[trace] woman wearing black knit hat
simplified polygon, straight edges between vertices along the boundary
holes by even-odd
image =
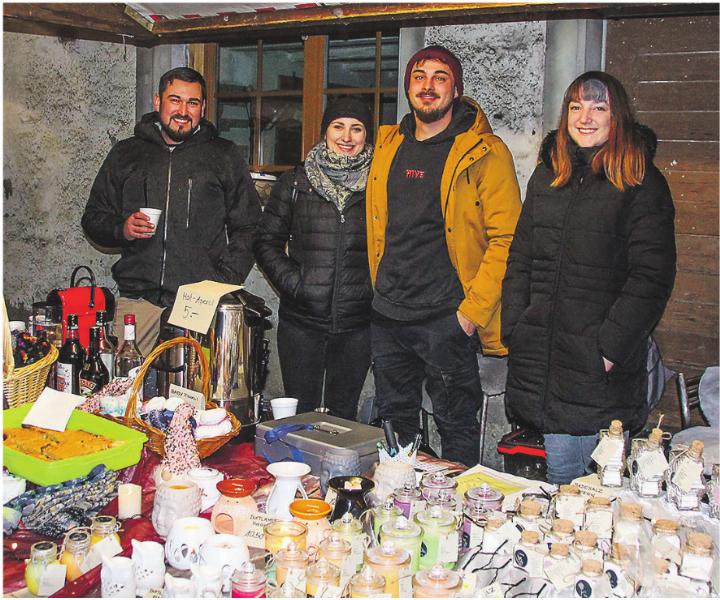
[[[370,365],[370,346],[369,327],[372,293],[367,256],[365,217],[365,191],[372,154],[372,114],[361,99],[341,96],[327,107],[322,120],[322,140],[310,150],[303,164],[281,176],[275,185],[258,227],[254,247],[257,263],[280,296],[279,321],[277,334],[279,358],[285,394],[299,399],[298,413],[312,411],[323,403],[331,414],[352,420],[356,418],[358,400]]]

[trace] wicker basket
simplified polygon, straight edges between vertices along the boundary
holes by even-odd
[[[17,369],[11,368],[3,380],[3,398],[11,409],[27,402],[35,402],[45,387],[50,369],[58,357],[58,350],[51,344],[49,353],[39,361]]]
[[[145,433],[148,437],[147,445],[149,449],[159,455],[164,457],[165,433],[139,418],[137,414],[137,407],[138,397],[144,381],[145,376],[154,361],[166,350],[177,345],[186,344],[193,347],[199,358],[202,375],[202,392],[206,400],[206,409],[218,408],[216,404],[209,399],[210,376],[208,363],[200,345],[196,340],[186,337],[177,337],[160,344],[150,353],[143,363],[131,387],[123,423],[128,426]],[[239,433],[241,426],[238,420],[232,413],[227,412],[232,424],[232,430],[228,433],[217,437],[202,439],[196,441],[200,459],[211,455]]]

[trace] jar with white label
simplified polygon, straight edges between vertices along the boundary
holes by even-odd
[[[500,553],[506,554],[511,553],[512,545],[507,543],[507,536],[503,534],[502,528],[509,522],[503,518],[496,518],[488,518],[485,526],[482,543],[482,553],[491,554],[500,551]]]
[[[554,509],[556,518],[570,520],[574,525],[578,529],[583,526],[586,504],[586,500],[585,496],[581,495],[580,490],[576,485],[571,484],[559,485],[559,489],[554,499]]]
[[[602,564],[596,560],[586,560],[581,563],[581,572],[575,577],[574,596],[579,598],[604,597],[603,590],[605,579],[605,575],[603,571]]]
[[[677,455],[671,462],[666,481],[667,485],[667,495],[668,501],[672,502],[678,510],[698,510],[701,498],[705,492],[705,486],[703,476],[704,463],[703,458],[704,443],[696,439],[685,452]]]
[[[339,597],[341,590],[339,589],[341,572],[339,568],[325,559],[321,557],[317,562],[309,566],[306,572],[306,591],[307,597]]]
[[[366,546],[367,538],[363,531],[363,527],[360,521],[353,516],[349,511],[342,517],[333,522],[332,528],[340,537],[351,545],[351,560],[355,567],[357,573],[362,567],[364,552]]]
[[[677,520],[671,519],[658,519],[653,526],[653,535],[651,545],[654,555],[659,558],[672,560],[673,562],[678,563],[680,555],[681,541],[678,534],[679,524]]]
[[[449,598],[456,597],[462,586],[462,580],[459,574],[443,567],[439,563],[430,569],[420,571],[413,577],[412,596],[415,598]]]
[[[423,530],[420,561],[420,568],[430,568],[437,563],[441,563],[447,568],[453,568],[458,557],[458,544],[457,521],[450,512],[438,506],[432,506],[418,513],[415,517],[415,521]]]
[[[402,510],[395,505],[393,496],[389,496],[383,504],[372,509],[373,523],[373,529],[376,539],[379,541],[378,535],[381,527],[384,523],[394,519],[403,514]]]
[[[350,598],[366,598],[381,597],[385,596],[385,580],[383,576],[375,574],[371,567],[366,566],[362,568],[361,572],[353,576],[350,581]]]
[[[539,501],[529,498],[525,498],[520,503],[517,513],[512,521],[522,530],[532,530],[540,533],[540,526],[544,520],[541,516],[542,506]]]
[[[543,576],[544,559],[548,552],[547,546],[540,543],[540,537],[538,532],[530,530],[526,530],[521,533],[521,540],[513,547],[513,562],[515,566],[522,570],[527,572],[529,576],[538,578]]]
[[[422,547],[422,539],[423,531],[421,527],[416,523],[407,519],[403,516],[399,516],[393,521],[385,523],[381,528],[381,537],[383,541],[392,542],[397,548],[401,548],[407,550],[411,557],[410,569],[413,574],[419,570],[420,559]]]
[[[340,569],[342,574],[350,576],[356,572],[354,563],[352,563],[351,556],[352,547],[350,543],[344,540],[338,532],[333,532],[320,543],[318,553],[318,558],[323,558]]]
[[[544,557],[543,565],[544,577],[552,583],[559,595],[564,597],[568,594],[560,594],[560,590],[565,590],[569,588],[569,593],[572,593],[575,577],[580,572],[580,563],[575,556],[571,555],[568,544],[559,543],[551,543],[548,555]]]
[[[552,520],[552,527],[545,537],[545,542],[550,543],[572,544],[575,538],[574,524],[571,520],[558,518]]]
[[[636,587],[634,579],[631,575],[631,571],[636,554],[634,548],[620,544],[613,544],[610,555],[604,564],[604,569],[613,595],[619,597],[632,597],[635,595]]]
[[[598,464],[598,473],[601,485],[608,487],[622,487],[623,475],[625,465],[624,434],[621,420],[612,420],[608,430],[601,430],[599,436],[598,450],[601,446],[605,448],[603,465]]]
[[[620,505],[613,535],[613,543],[619,543],[636,547],[639,545],[642,528],[642,508],[639,504],[627,502]]]
[[[647,439],[632,439],[631,453],[628,459],[628,470],[630,474],[630,488],[642,497],[659,497],[662,492],[662,483],[669,465],[665,457],[662,445],[663,431],[658,428],[654,428]]]
[[[605,539],[609,540],[612,536],[613,522],[613,512],[610,499],[603,496],[596,496],[589,499],[586,506],[584,529],[595,532],[599,539]]]
[[[581,561],[589,559],[597,560],[602,563],[603,559],[603,554],[597,545],[598,537],[593,531],[583,530],[576,532],[574,541],[571,547],[573,552]]]
[[[463,523],[461,537],[461,546],[465,549],[474,548],[480,546],[482,542],[485,522],[488,514],[484,508],[484,503],[480,500],[470,497],[466,494],[464,503],[463,518]]]
[[[449,478],[443,473],[426,473],[422,478],[420,488],[424,499],[428,500],[438,495],[441,490],[448,490],[454,494],[457,486],[457,481],[453,478]]]
[[[692,531],[687,534],[687,539],[682,551],[680,570],[680,575],[706,582],[710,582],[711,578],[713,562],[712,552],[713,548],[713,544],[711,536],[702,532]]]
[[[425,508],[425,500],[422,496],[421,490],[411,484],[406,484],[401,488],[396,489],[394,493],[394,500],[395,506],[399,507],[402,511],[404,516],[408,519],[412,519],[415,513]]]
[[[374,573],[385,577],[385,593],[393,598],[408,597],[411,587],[410,556],[408,552],[401,548],[396,548],[392,542],[384,541],[381,546],[366,549],[364,564],[372,569]]]
[[[284,585],[287,581],[294,587],[303,591],[305,590],[305,576],[309,560],[308,553],[302,550],[293,541],[287,546],[279,550],[275,555],[276,575],[276,581],[278,586]]]

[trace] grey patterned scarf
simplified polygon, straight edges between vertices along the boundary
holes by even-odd
[[[337,206],[338,210],[342,212],[348,199],[356,192],[363,191],[366,187],[369,170],[373,154],[373,147],[369,144],[356,156],[342,155],[331,151],[327,148],[326,143],[322,141],[312,148],[305,159],[305,170],[308,178],[314,190],[327,200],[332,202]]]

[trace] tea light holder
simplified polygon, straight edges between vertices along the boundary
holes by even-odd
[[[265,549],[269,552],[273,554],[277,553],[280,549],[285,548],[291,543],[294,543],[299,550],[307,550],[307,527],[301,523],[294,521],[277,521],[268,524],[264,527],[265,539]]]

